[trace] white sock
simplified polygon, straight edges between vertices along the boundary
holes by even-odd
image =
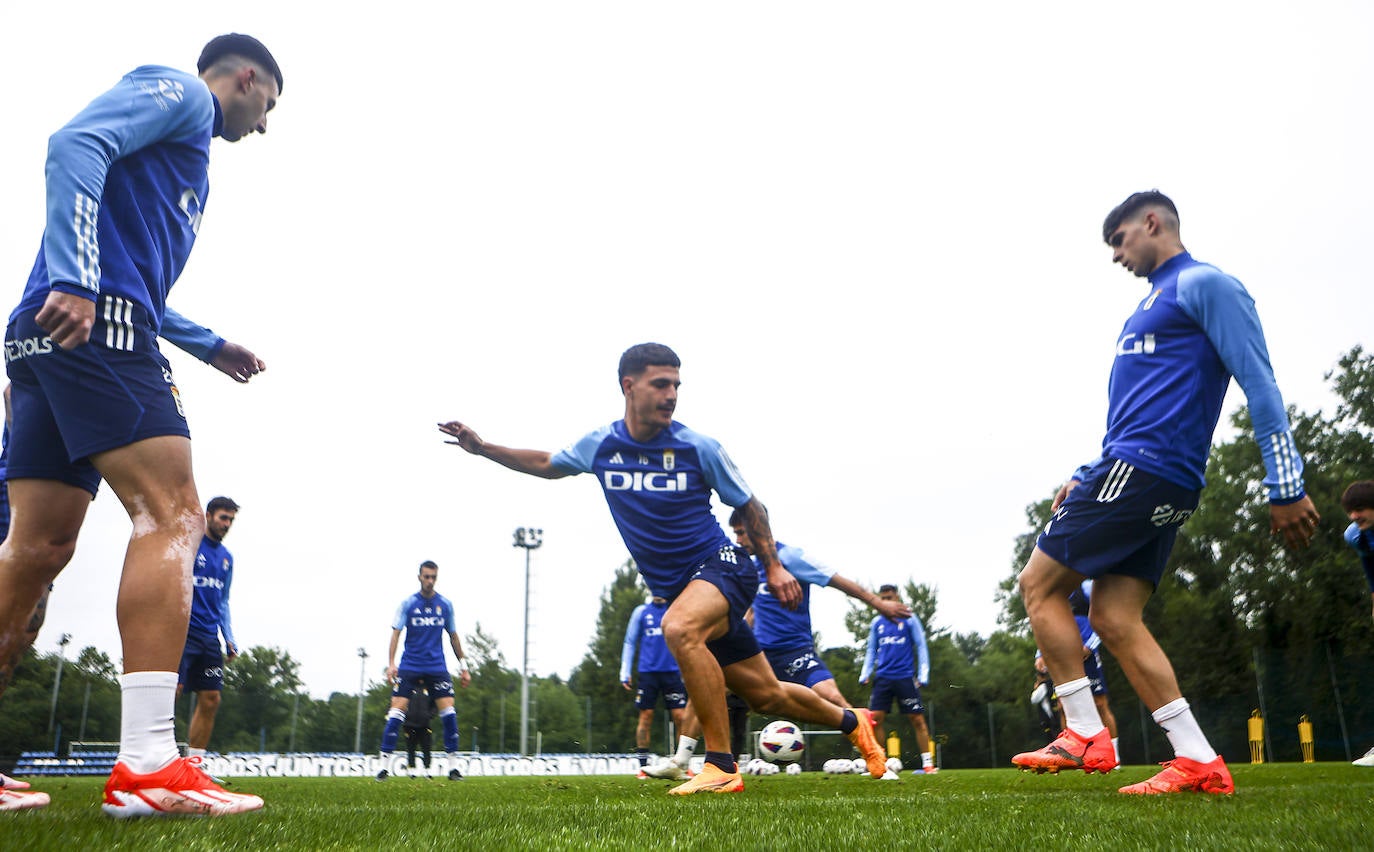
[[[1067,728],[1084,737],[1090,736],[1102,730],[1104,726],[1090,689],[1090,682],[1086,676],[1057,686],[1056,689],[1065,717]]]
[[[174,703],[176,695],[177,672],[142,671],[125,674],[120,677],[121,689],[121,744],[118,761],[124,763],[134,774],[148,774],[163,768],[180,756],[174,735]]]
[[[933,755],[929,752],[922,752],[921,756],[923,768],[928,768],[933,766]]]
[[[1151,715],[1165,732],[1178,757],[1183,757],[1203,763],[1214,761],[1218,756],[1201,730],[1190,710],[1190,706],[1184,698],[1179,698],[1155,710]]]
[[[1121,761],[1119,747],[1119,737],[1112,737],[1112,743],[1117,764],[1120,765]]]
[[[693,754],[698,741],[696,739],[680,735],[677,752],[672,759],[678,766],[686,768]]]
[[[203,756],[206,754],[207,750],[203,748],[198,748],[187,746],[187,757]]]

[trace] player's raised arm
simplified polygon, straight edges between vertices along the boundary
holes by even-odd
[[[509,448],[485,442],[468,426],[458,421],[437,424],[440,431],[454,439],[446,442],[459,446],[469,453],[487,458],[515,471],[548,479],[566,477],[570,472],[555,467],[551,462],[552,454],[545,451]]]
[[[899,600],[890,600],[882,598],[874,592],[839,574],[832,574],[828,585],[865,604],[878,611],[883,616],[893,620],[901,620],[912,615],[911,609],[905,604]]]

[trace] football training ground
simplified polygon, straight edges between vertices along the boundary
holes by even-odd
[[[627,776],[482,778],[464,780],[293,778],[234,779],[233,789],[261,794],[268,804],[257,814],[212,820],[109,820],[98,809],[103,778],[43,779],[53,803],[42,811],[0,814],[0,847],[13,850],[130,849],[457,849],[654,849],[658,848],[844,850],[911,849],[1349,849],[1370,848],[1374,809],[1374,769],[1329,763],[1232,766],[1238,790],[1234,796],[1126,797],[1115,788],[1150,776],[1154,767],[1132,766],[1106,776],[1022,774],[1014,770],[966,770],[881,782],[862,776],[799,775],[746,776],[746,792],[733,795],[666,796],[670,783]]]

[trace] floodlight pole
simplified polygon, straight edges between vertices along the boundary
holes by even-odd
[[[528,754],[529,698],[529,622],[530,596],[530,552],[542,545],[542,529],[522,527],[515,530],[513,536],[513,546],[523,548],[525,553],[524,624],[523,635],[523,657],[521,681],[521,718],[520,751],[522,755]]]
[[[52,732],[55,721],[55,714],[58,701],[58,696],[63,666],[65,661],[65,648],[72,638],[70,633],[62,633],[59,642],[59,659],[56,670],[52,693],[50,716],[48,727],[48,733]]]
[[[365,689],[365,680],[366,660],[369,656],[365,648],[359,647],[357,653],[360,659],[360,687],[359,691],[355,737],[355,752],[361,753],[361,735]]]

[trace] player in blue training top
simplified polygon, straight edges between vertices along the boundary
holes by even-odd
[[[678,665],[667,647],[662,625],[668,602],[664,597],[653,596],[649,602],[637,606],[630,616],[622,649],[620,681],[627,691],[635,690],[635,706],[638,711],[636,734],[636,753],[640,766],[638,778],[646,778],[645,769],[648,765],[648,748],[654,712],[660,695],[678,730],[682,730],[684,709],[687,704],[687,696]],[[637,650],[639,682],[637,690],[632,685],[631,673]]]
[[[913,774],[933,774],[937,771],[930,748],[931,739],[919,688],[929,685],[929,653],[922,621],[913,612],[897,619],[881,614],[871,622],[865,658],[859,681],[866,685],[871,678],[874,682],[869,704],[875,725],[880,731],[895,698],[900,712],[906,715],[912,727],[923,766]],[[896,585],[885,584],[880,586],[878,597],[884,601],[901,603]]]
[[[872,776],[881,777],[887,769],[866,712],[840,708],[801,686],[777,682],[744,618],[756,591],[757,575],[747,553],[731,544],[711,510],[711,492],[742,511],[755,551],[765,568],[771,591],[788,607],[800,603],[799,585],[780,563],[764,506],[750,490],[718,442],[674,421],[680,379],[678,355],[659,343],[632,346],[621,357],[618,374],[625,405],[623,419],[594,431],[559,453],[505,447],[485,442],[464,423],[453,421],[439,425],[463,449],[520,472],[551,479],[587,472],[597,476],[617,527],[651,593],[671,601],[664,623],[665,634],[703,728],[707,751],[704,771],[671,792],[680,796],[701,791],[736,792],[744,788],[730,745],[726,685],[758,712],[840,728],[860,748]]]
[[[779,681],[795,683],[810,689],[837,706],[850,707],[850,703],[837,687],[833,676],[816,648],[810,613],[810,592],[813,585],[835,588],[893,618],[904,618],[911,615],[911,610],[899,601],[884,600],[855,582],[834,572],[801,548],[777,542],[778,558],[801,587],[801,603],[793,610],[785,606],[769,591],[766,573],[761,562],[754,559],[758,575],[758,586],[750,616],[752,627],[766,659]],[[688,765],[701,731],[690,701],[680,731],[677,752],[672,758],[645,771],[651,777],[677,779],[688,777]],[[754,549],[741,512],[736,508],[728,521],[738,545],[753,557]]]
[[[1342,494],[1341,505],[1351,521],[1344,533],[1345,540],[1359,556],[1371,594],[1374,599],[1374,480],[1361,480],[1351,484]],[[1356,766],[1374,766],[1374,747],[1353,762]]]
[[[1150,282],[1150,290],[1119,334],[1108,389],[1108,423],[1101,458],[1077,470],[1052,501],[1053,514],[1018,580],[1034,635],[1057,686],[1067,729],[1045,749],[1014,756],[1013,762],[1024,769],[1108,771],[1117,765],[1108,735],[1093,701],[1084,672],[1081,640],[1069,603],[1069,593],[1086,578],[1095,578],[1090,621],[1174,746],[1176,758],[1149,780],[1121,788],[1122,793],[1154,794],[1190,791],[1229,793],[1235,788],[1228,769],[1202,732],[1181,694],[1170,662],[1142,620],[1142,612],[1161,577],[1180,525],[1196,510],[1214,429],[1232,375],[1243,389],[1266,468],[1272,532],[1281,533],[1290,547],[1307,546],[1320,518],[1303,487],[1303,468],[1274,377],[1254,302],[1238,280],[1192,258],[1181,243],[1178,212],[1172,201],[1157,191],[1134,193],[1106,217],[1102,233],[1116,263]]]
[[[102,477],[129,511],[134,531],[124,563],[117,609],[123,645],[121,749],[106,787],[103,809],[109,816],[236,814],[262,807],[259,797],[226,793],[177,751],[172,724],[178,664],[188,621],[190,569],[204,521],[192,474],[189,433],[179,394],[155,342],[162,326],[167,293],[182,271],[200,226],[207,197],[210,141],[217,136],[231,142],[266,129],[266,117],[282,90],[282,72],[266,47],[249,36],[230,34],[209,41],[197,62],[198,76],[160,65],[132,70],[50,138],[46,168],[47,224],[30,278],[6,331],[5,353],[15,410],[7,470],[15,521],[0,552],[0,661],[10,659],[37,600],[71,557],[87,507]],[[141,790],[171,791],[143,797]]]
[[[449,600],[435,591],[438,564],[426,560],[419,567],[420,591],[404,600],[395,612],[389,648],[387,678],[394,686],[380,748],[383,767],[375,777],[380,782],[389,777],[393,753],[405,720],[411,697],[418,690],[427,690],[435,705],[443,730],[444,744],[449,760],[449,780],[461,780],[462,776],[455,764],[459,736],[452,678],[447,669],[444,651],[445,634],[456,657],[462,688],[469,685],[471,678],[468,664],[457,632],[453,606]],[[396,655],[402,631],[406,633],[404,651],[397,666]]]
[[[1115,759],[1120,764],[1119,740],[1117,723],[1109,703],[1109,693],[1101,656],[1101,639],[1091,627],[1089,612],[1093,580],[1086,580],[1070,596],[1070,604],[1083,646],[1082,650],[1085,674],[1089,682],[1089,689],[1104,725],[1110,735]],[[1042,652],[1038,648],[1034,662],[1037,675],[1044,679],[1047,694],[1052,685]]]
[[[205,529],[193,568],[193,595],[187,636],[178,675],[178,692],[188,689],[196,693],[195,709],[187,733],[188,757],[199,757],[206,753],[221,700],[224,666],[238,655],[238,645],[233,633],[229,602],[234,569],[233,557],[222,541],[234,523],[240,506],[229,497],[219,496],[208,502],[205,514]],[[221,633],[224,645],[221,651]]]

